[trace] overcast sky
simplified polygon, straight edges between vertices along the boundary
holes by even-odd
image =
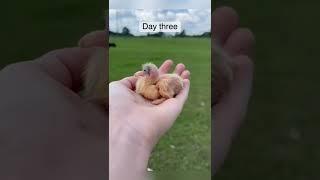
[[[211,9],[211,0],[110,0],[109,3],[109,8],[112,9]]]
[[[211,30],[211,9],[184,9],[176,10],[178,9],[172,10],[134,10],[122,9],[120,10],[110,9],[109,14],[109,25],[110,31],[121,32],[123,27],[128,27],[133,35],[145,35],[145,33],[140,33],[138,29],[140,21],[152,21],[156,22],[167,21],[180,21],[183,29],[185,30],[187,35],[198,35]]]

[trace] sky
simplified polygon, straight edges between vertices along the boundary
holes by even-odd
[[[132,34],[137,35],[144,35],[147,33],[142,33],[138,31],[140,21],[144,21],[149,22],[151,21],[156,22],[162,22],[160,21],[168,22],[172,22],[177,21],[181,22],[182,27],[186,32],[187,35],[198,35],[211,30],[211,9],[188,9],[154,10],[138,10],[120,9],[114,10],[116,9],[109,9],[109,30],[115,32],[121,32],[124,26],[125,27],[129,28]]]
[[[110,0],[109,3],[109,8],[112,9],[210,9],[211,7],[211,0]]]

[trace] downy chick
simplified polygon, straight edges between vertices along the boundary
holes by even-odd
[[[183,81],[181,77],[179,75],[175,74],[167,74],[159,75],[158,69],[157,66],[151,63],[147,63],[142,66],[144,75],[138,79],[137,83],[136,84],[136,92],[141,95],[147,99],[152,100],[152,104],[156,105],[161,103],[167,99],[172,98],[176,95],[182,90],[183,86]]]
[[[140,94],[141,95],[145,98],[152,101],[160,98],[160,94],[156,84],[159,79],[159,74],[157,66],[151,63],[147,63],[143,65],[142,64],[143,76],[139,76],[137,81],[136,84],[136,93]]]
[[[176,95],[182,89],[183,85],[181,77],[175,74],[165,74],[160,77],[157,66],[151,63],[148,63],[143,65],[144,76],[139,78],[136,85],[136,92],[148,99],[153,101],[153,104],[160,104],[165,100]],[[100,49],[91,57],[84,73],[84,87],[83,92],[81,92],[82,97],[90,101],[100,104],[105,105],[107,102],[108,86],[107,88],[108,75],[107,53],[107,49]],[[212,91],[212,105],[215,105],[225,92],[230,88],[233,78],[232,63],[230,57],[215,43],[213,43],[212,52],[212,75],[211,79]]]
[[[153,104],[159,104],[168,99],[175,97],[183,88],[183,80],[179,75],[175,74],[164,74],[160,76],[159,80],[156,85],[158,87],[159,91],[160,94],[162,98],[158,100],[153,102]]]

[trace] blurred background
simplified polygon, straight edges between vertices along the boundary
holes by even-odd
[[[214,179],[238,179],[242,178],[251,179],[319,179],[318,169],[320,158],[320,114],[318,109],[320,88],[319,81],[319,59],[320,26],[318,21],[320,17],[318,2],[314,0],[304,1],[279,1],[273,0],[265,1],[243,0],[239,1],[229,0],[215,0],[213,6],[227,5],[236,9],[240,16],[241,25],[250,28],[256,36],[255,77],[252,96],[246,119],[235,141],[227,160],[222,169]],[[1,42],[2,56],[0,60],[0,69],[7,64],[19,61],[33,59],[51,50],[66,47],[75,46],[82,35],[93,30],[104,29],[105,10],[108,2],[102,0],[80,1],[75,0],[51,1],[29,0],[30,1],[12,0],[2,2],[0,14],[1,22]]]
[[[80,1],[76,0],[63,0],[54,1],[32,0],[27,1],[15,0],[1,2],[0,20],[1,18],[1,31],[0,35],[2,56],[0,62],[0,68],[10,63],[26,60],[31,60],[40,56],[52,50],[67,47],[77,46],[78,40],[85,34],[94,30],[103,30],[105,27],[105,19],[108,2],[103,0]]]
[[[210,169],[210,144],[211,140],[210,133],[211,122],[210,113],[210,40],[209,34],[205,34],[206,37],[184,37],[178,40],[170,39],[163,40],[154,36],[144,40],[134,39],[129,40],[121,37],[115,37],[111,40],[117,44],[117,47],[111,49],[111,55],[116,59],[112,65],[115,71],[110,76],[111,81],[117,79],[132,73],[141,68],[141,63],[152,60],[159,66],[165,58],[171,58],[179,62],[183,62],[191,70],[192,94],[182,116],[179,119],[177,124],[174,128],[157,147],[157,149],[153,154],[149,165],[156,170],[202,170],[208,172]],[[50,51],[61,48],[77,46],[78,40],[85,34],[91,31],[105,29],[105,19],[108,1],[97,0],[87,1],[66,0],[62,1],[43,1],[37,0],[23,1],[13,0],[4,2],[0,11],[1,23],[1,42],[2,56],[0,60],[0,69],[11,63],[35,59]],[[132,62],[124,62],[128,59],[123,55],[128,55],[130,60],[134,59],[140,61]],[[148,52],[154,52],[149,55]]]
[[[252,96],[247,116],[237,138],[235,140],[230,153],[223,167],[214,179],[224,180],[229,179],[288,179],[319,179],[320,145],[319,141],[320,135],[320,113],[319,109],[320,89],[319,67],[320,63],[319,49],[320,35],[320,25],[318,21],[320,17],[319,8],[316,1],[280,1],[272,0],[266,1],[244,0],[237,1],[229,0],[216,0],[213,6],[231,6],[239,13],[241,26],[250,28],[256,36],[255,62],[255,76]]]

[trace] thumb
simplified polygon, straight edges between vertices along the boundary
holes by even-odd
[[[122,80],[118,81],[123,85],[132,90],[136,89],[135,88],[135,84],[138,78],[136,76],[133,76],[124,78]]]
[[[93,54],[97,52],[98,48],[64,48],[66,49],[61,49],[50,52],[35,60],[35,62],[40,64],[40,68],[46,72],[50,76],[57,81],[61,83],[67,87],[75,91],[79,90],[82,84],[82,77],[88,63]]]

